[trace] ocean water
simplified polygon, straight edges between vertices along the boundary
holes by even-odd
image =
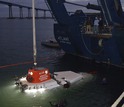
[[[44,93],[29,94],[20,92],[20,89],[14,85],[14,75],[21,76],[25,76],[29,68],[33,66],[32,47],[32,19],[1,19],[0,22],[0,80],[1,78],[0,85],[0,107],[51,107],[50,102],[57,102],[62,99],[66,99],[67,103],[67,107],[110,107],[123,91],[124,89],[124,81],[123,79],[124,71],[121,69],[113,67],[109,67],[109,68],[105,65],[99,65],[86,60],[82,58],[66,54],[62,50],[58,49],[52,49],[41,45],[41,42],[51,39],[54,39],[53,26],[54,21],[51,19],[36,19],[37,48],[38,57],[37,55],[38,65],[41,66],[46,67],[50,69],[50,72],[57,71],[63,71],[71,70],[75,72],[82,73],[87,73],[90,75],[86,79],[82,79],[82,80],[72,85],[69,89],[65,89],[62,87],[54,89],[49,91],[45,91]],[[104,76],[107,78],[107,84],[102,84],[102,80]]]

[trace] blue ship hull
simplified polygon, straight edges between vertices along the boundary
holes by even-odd
[[[117,32],[121,33],[119,32],[117,29],[112,32],[113,34],[111,38],[98,38],[93,36],[89,36],[85,34],[82,35],[81,32],[79,35],[77,31],[77,35],[75,31],[70,34],[69,33],[65,27],[64,28],[59,26],[55,24],[54,27],[54,31],[56,40],[57,40],[61,47],[64,51],[71,54],[81,56],[90,59],[94,59],[99,62],[104,62],[108,63],[109,60],[111,64],[122,66],[124,57],[124,52],[123,48],[124,44],[124,36],[121,34],[119,37]],[[63,32],[65,33],[62,33]]]
[[[98,62],[111,63],[111,64],[123,67],[124,55],[124,51],[122,46],[124,46],[124,35],[123,37],[124,31],[119,28],[113,28],[111,33],[113,34],[106,34],[111,36],[107,36],[107,37],[103,35],[89,34],[85,33],[84,28],[84,24],[87,17],[86,13],[85,15],[81,10],[76,11],[74,14],[70,15],[68,15],[68,13],[64,5],[65,0],[59,0],[61,1],[55,0],[47,0],[48,3],[58,23],[54,24],[54,32],[55,38],[61,47],[64,51],[70,54],[77,55],[90,59],[94,59]],[[92,17],[94,17],[94,15],[89,16]],[[109,19],[108,20],[109,22]]]

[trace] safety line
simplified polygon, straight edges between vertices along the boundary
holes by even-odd
[[[29,64],[33,63],[33,61],[29,61],[27,62],[23,62],[19,63],[11,64],[0,66],[0,69],[9,67],[16,66],[20,65]]]

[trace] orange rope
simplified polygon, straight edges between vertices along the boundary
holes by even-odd
[[[11,64],[0,66],[0,69],[9,67],[21,65],[34,63],[32,62],[34,61],[26,61],[28,62],[23,62],[19,63]],[[50,57],[42,59],[43,60],[48,60],[49,58]],[[39,61],[40,61],[40,60],[39,59]]]
[[[9,67],[21,65],[34,63],[32,62],[34,61],[26,61],[28,62],[23,62],[19,63],[11,64],[0,66],[0,69]],[[49,57],[47,58],[42,59],[42,60],[46,60],[50,58]],[[40,60],[39,59],[39,61],[40,61]]]
[[[34,63],[32,62],[34,61],[26,61],[28,62],[23,62],[19,63],[11,64],[0,66],[0,69],[9,67],[21,65]],[[42,61],[45,60],[47,60],[51,58],[52,57],[47,57],[49,58],[43,58]],[[41,61],[40,59],[39,61]]]
[[[32,61],[27,61],[29,62],[24,62],[13,64],[6,65],[0,66],[0,69],[3,68],[15,66],[27,64],[30,64],[34,62]]]

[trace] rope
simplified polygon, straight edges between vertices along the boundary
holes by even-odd
[[[33,63],[33,61],[26,61],[28,62],[23,62],[19,63],[11,64],[0,66],[0,69],[9,67],[16,66],[20,65],[29,64]]]
[[[27,61],[23,62],[11,64],[0,66],[0,69],[10,67],[22,65],[29,64],[31,64],[35,61]],[[38,62],[41,61],[46,60],[50,60],[52,58],[53,60],[53,56],[54,57],[57,58],[59,56],[57,55],[56,54],[56,53],[52,56],[50,56],[46,58],[40,59],[42,60],[37,60]],[[59,55],[64,55],[63,54],[63,53],[59,53]],[[57,56],[55,57],[55,56],[55,55]]]

